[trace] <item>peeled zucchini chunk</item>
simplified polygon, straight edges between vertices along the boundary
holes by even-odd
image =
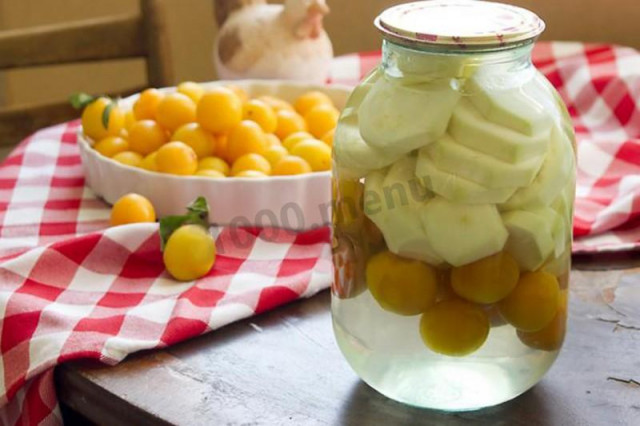
[[[488,188],[472,181],[448,172],[441,170],[430,157],[427,150],[423,148],[419,152],[416,170],[416,175],[426,187],[435,193],[453,202],[468,204],[490,204],[503,203],[513,195],[517,188],[515,186],[508,188]]]
[[[538,157],[546,152],[548,144],[550,127],[532,136],[528,136],[498,124],[487,121],[468,99],[462,99],[454,110],[448,130],[452,137],[460,144],[498,159],[510,163],[518,163]]]
[[[402,72],[404,77],[426,80],[432,80],[448,78],[463,79],[471,77],[477,67],[477,61],[467,55],[457,55],[427,54],[410,49],[398,47],[393,48],[403,51],[396,56],[396,65],[399,71]]]
[[[383,182],[383,191],[385,198],[387,208],[392,209],[397,205],[412,205],[416,206],[430,198],[429,192],[422,184],[416,176],[417,158],[414,156],[405,156],[391,165],[387,173]]]
[[[509,235],[505,248],[507,252],[513,256],[523,270],[532,271],[537,270],[554,251],[556,247],[553,234],[553,228],[557,218],[557,214],[551,209],[524,210],[516,210],[507,212],[502,215],[504,225],[508,231]]]
[[[443,263],[443,259],[433,249],[430,245],[425,233],[421,226],[419,212],[417,209],[405,208],[400,208],[389,214],[380,216],[377,221],[372,218],[374,222],[383,233],[388,249],[399,256],[418,260],[425,262],[433,266],[437,266]]]
[[[563,218],[563,216],[552,209],[548,208],[551,211],[554,218],[552,223],[551,230],[552,238],[554,242],[554,246],[553,255],[557,257],[561,255],[565,251],[568,249],[568,244],[571,237],[568,230],[566,218]]]
[[[532,96],[531,92],[523,89],[529,82],[523,82],[522,86],[517,86],[501,90],[499,84],[482,75],[477,75],[468,80],[465,90],[470,94],[469,99],[486,120],[510,129],[528,136],[534,136],[545,133],[550,127],[552,123],[552,117],[545,109],[544,104],[540,102],[538,96]],[[541,86],[533,86],[528,90],[535,90]]]
[[[452,112],[460,97],[460,93],[445,82],[407,86],[397,82],[393,82],[388,78],[382,78],[376,82],[371,90],[364,99],[360,108],[360,132],[365,141],[372,147],[383,151],[393,156],[405,154],[416,149],[434,142],[444,134],[448,125]]]
[[[429,242],[437,254],[453,266],[462,266],[501,251],[505,244],[508,234],[496,207],[490,204],[470,205],[453,203],[441,197],[435,197],[421,208],[421,218]]]
[[[520,187],[529,185],[537,174],[545,156],[539,156],[514,164],[504,162],[486,154],[469,148],[460,144],[448,135],[446,135],[435,143],[425,148],[430,158],[437,164],[440,169],[449,173],[472,181],[478,184],[491,189]]]
[[[558,197],[552,202],[550,207],[557,213],[558,219],[554,225],[553,232],[556,243],[555,256],[559,256],[565,251],[570,251],[570,244],[572,236],[573,226],[573,198],[575,190],[575,182],[572,180],[565,184],[565,187]]]
[[[353,174],[360,175],[355,177],[363,177],[368,171],[383,168],[394,162],[400,158],[402,154],[395,155],[383,152],[376,148],[369,146],[360,135],[360,132],[357,113],[342,115],[336,128],[334,148],[337,165],[340,169],[347,170],[351,170]]]
[[[376,68],[366,76],[363,80],[351,93],[348,98],[344,109],[343,110],[343,115],[349,115],[358,114],[358,111],[364,99],[370,91],[374,84],[381,78],[384,73],[380,68]]]
[[[394,156],[372,147],[365,142],[360,133],[359,113],[360,105],[372,88],[374,83],[381,78],[382,71],[376,69],[365,78],[364,82],[352,92],[342,113],[336,129],[334,146],[336,163],[335,168],[341,177],[357,178],[364,177],[369,171],[386,167],[402,156],[401,154]]]
[[[389,250],[397,255],[423,261],[433,265],[438,265],[443,262],[442,258],[436,254],[430,246],[420,218],[420,209],[430,196],[425,188],[421,186],[415,176],[415,159],[402,159],[392,166],[386,174],[380,171],[375,171],[368,174],[365,180],[364,207],[365,213],[381,231]]]
[[[573,198],[575,194],[575,178],[572,178],[567,181],[565,181],[560,194],[555,198],[551,204],[551,208],[552,208],[559,214],[564,218],[571,220],[573,219]]]
[[[552,239],[554,240],[554,249],[541,269],[547,272],[551,273],[557,276],[565,273],[570,264],[571,254],[572,224],[573,214],[572,203],[575,190],[575,181],[569,180],[564,186],[562,191],[547,209],[552,210],[555,214],[555,218],[551,226]]]
[[[561,129],[567,138],[572,142],[575,138],[575,134],[571,118],[562,99],[551,83],[541,73],[536,73],[531,80],[522,86],[522,90],[526,96],[533,99],[543,106],[544,110],[549,114],[555,123],[560,123]]]
[[[504,210],[524,208],[530,206],[541,205],[545,206],[550,204],[560,193],[566,184],[574,168],[574,155],[571,142],[563,131],[554,125],[550,137],[550,142],[548,152],[538,174],[530,185],[517,190],[500,208]]]

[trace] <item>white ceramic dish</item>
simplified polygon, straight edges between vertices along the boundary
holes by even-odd
[[[264,179],[238,178],[217,179],[194,176],[178,176],[156,173],[124,165],[103,156],[91,148],[92,142],[79,130],[78,141],[87,186],[111,205],[126,193],[134,192],[147,197],[153,204],[159,217],[175,214],[183,214],[187,205],[200,195],[206,197],[210,206],[210,219],[212,223],[224,225],[230,224],[242,226],[271,226],[302,230],[328,224],[331,219],[331,172],[320,172],[294,176],[269,177]],[[228,84],[234,84],[243,88],[252,96],[274,95],[289,101],[309,90],[321,90],[329,96],[338,108],[343,108],[351,89],[346,86],[317,86],[292,82],[246,80],[242,81],[202,83],[206,87]],[[120,101],[121,106],[130,108],[138,97],[134,95]],[[169,92],[176,88],[165,88]]]

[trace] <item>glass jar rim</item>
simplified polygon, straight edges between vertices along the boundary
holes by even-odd
[[[474,0],[425,0],[394,6],[385,10],[375,19],[374,24],[386,39],[394,43],[417,49],[430,49],[454,51],[493,51],[513,48],[534,42],[545,29],[545,22],[534,13],[524,8],[498,3]]]

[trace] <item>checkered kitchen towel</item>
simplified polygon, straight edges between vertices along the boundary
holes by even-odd
[[[210,275],[195,282],[180,284],[169,279],[162,265],[156,225],[146,224],[106,229],[109,208],[85,188],[75,136],[77,121],[40,131],[21,144],[0,168],[0,408],[0,424],[12,425],[60,424],[51,368],[67,360],[89,358],[112,364],[141,349],[167,346],[328,287],[331,280],[328,228],[300,234],[255,229],[216,229],[217,245],[225,248]],[[575,231],[578,251],[626,249],[640,247],[640,232],[635,225],[639,189],[633,183],[640,178],[639,124],[634,99],[640,88],[640,54],[631,49],[608,46],[587,46],[579,44],[540,43],[535,51],[535,62],[559,90],[569,107],[579,134],[579,183]],[[360,54],[336,59],[332,80],[338,82],[355,82],[378,62],[379,54]]]
[[[302,233],[268,229],[213,228],[219,253],[214,268],[208,276],[191,283],[177,283],[164,272],[156,224],[137,224],[107,229],[110,208],[85,187],[75,136],[79,123],[73,122],[40,131],[22,143],[0,168],[0,425],[45,425],[61,423],[53,381],[53,367],[61,362],[84,358],[114,364],[136,351],[167,346],[302,297],[308,297],[329,286],[332,279],[329,227]]]
[[[31,250],[0,265],[1,360],[0,365],[0,425],[60,424],[51,367],[66,361],[83,358],[96,359],[108,364],[115,364],[131,353],[144,349],[164,347],[302,297],[308,297],[329,286],[332,278],[328,227],[299,234],[280,230],[258,229],[215,229],[219,253],[213,270],[209,275],[195,282],[179,283],[169,277],[164,269],[156,224],[139,224],[118,227],[65,240]]]

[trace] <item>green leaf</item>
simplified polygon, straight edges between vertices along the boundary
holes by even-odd
[[[97,99],[97,97],[92,96],[86,93],[81,92],[75,93],[70,96],[69,100],[73,108],[77,109],[81,109],[85,107]]]
[[[186,223],[188,219],[187,214],[182,216],[167,216],[160,219],[159,224],[159,230],[161,241],[161,248],[163,251],[169,238],[173,232]]]
[[[186,209],[191,213],[197,214],[206,218],[209,212],[209,209],[207,201],[204,197],[200,196],[190,204]]]
[[[194,224],[208,229],[209,225],[208,219],[209,211],[208,203],[204,197],[199,197],[187,207],[187,213],[184,215],[179,215],[167,216],[160,219],[159,224],[159,232],[161,240],[161,248],[163,251],[172,233],[183,225]]]
[[[207,201],[204,197],[200,196],[190,204],[187,208],[188,212],[187,214],[188,218],[187,223],[190,224],[195,224],[203,227],[208,230],[209,224],[208,218],[209,214],[209,207]]]
[[[113,101],[108,104],[107,105],[103,111],[102,118],[102,122],[104,129],[108,129],[110,114],[112,110],[116,105]]]

